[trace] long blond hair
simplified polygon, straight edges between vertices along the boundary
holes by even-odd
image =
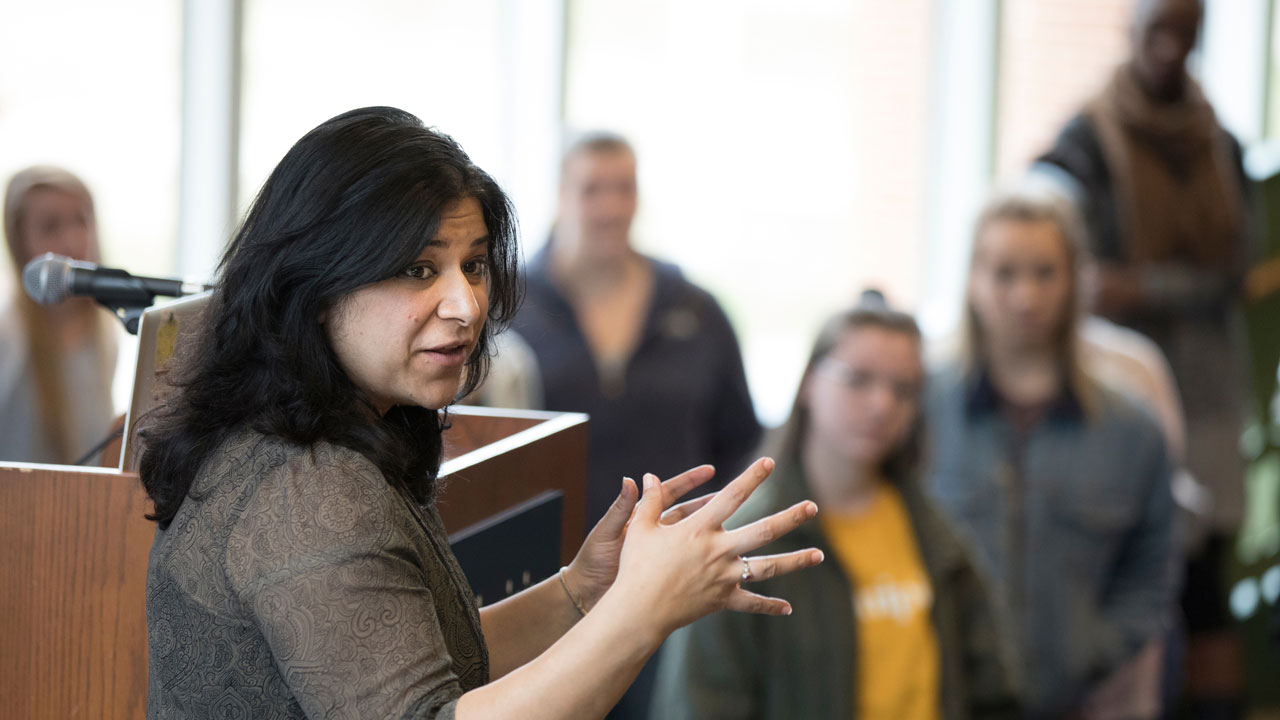
[[[26,250],[22,230],[30,194],[37,189],[51,189],[74,196],[84,203],[86,212],[96,228],[92,196],[83,182],[69,171],[53,166],[33,166],[19,172],[10,179],[5,195],[4,228],[8,250],[14,274],[14,306],[19,314],[26,337],[40,426],[60,462],[73,462],[72,454],[86,449],[74,447],[74,431],[65,380],[60,372],[63,365],[56,328],[48,310],[32,301],[23,290],[21,275],[23,267],[32,259]],[[92,342],[103,356],[109,348],[109,317],[86,300],[75,300],[71,311],[77,315],[95,315],[87,321],[93,329]],[[87,257],[78,259],[99,261],[96,230],[91,235]]]
[[[1028,181],[999,191],[986,202],[979,214],[973,230],[968,278],[966,284],[964,325],[960,350],[965,366],[970,370],[984,366],[988,352],[980,321],[972,302],[973,276],[980,252],[983,234],[993,224],[999,221],[1031,223],[1046,222],[1052,224],[1061,242],[1067,262],[1069,285],[1067,301],[1060,326],[1054,336],[1055,352],[1068,387],[1088,414],[1096,407],[1093,384],[1087,379],[1079,349],[1079,334],[1085,306],[1084,269],[1088,257],[1085,249],[1086,231],[1082,220],[1070,200],[1050,187]]]

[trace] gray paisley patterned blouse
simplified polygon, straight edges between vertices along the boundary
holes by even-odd
[[[148,718],[453,718],[458,697],[488,681],[488,656],[471,590],[451,553],[440,518],[432,507],[422,508],[391,486],[366,457],[328,443],[298,447],[259,434],[243,433],[226,442],[208,461],[168,530],[156,532],[146,581],[149,658]]]

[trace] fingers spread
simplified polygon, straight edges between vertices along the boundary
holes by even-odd
[[[816,515],[818,507],[811,501],[803,501],[791,507],[727,533],[735,554],[744,554],[768,544],[793,530]]]
[[[615,538],[621,535],[630,519],[639,497],[639,492],[633,479],[624,477],[620,493],[604,515],[597,523],[591,533],[601,533],[604,538]]]
[[[740,612],[774,615],[790,615],[792,610],[791,606],[787,601],[777,598],[768,597],[737,588],[729,597],[724,609]]]
[[[764,481],[774,468],[774,461],[768,458],[761,458],[755,462],[717,494],[715,499],[709,503],[699,515],[711,526],[719,528]]]
[[[734,568],[740,573],[744,570],[749,568],[750,575],[746,581],[750,582],[767,580],[779,575],[783,575],[819,564],[824,560],[824,554],[819,550],[813,548],[782,554],[763,556],[756,556],[743,558],[746,564],[746,568]]]
[[[633,516],[633,520],[642,521],[651,525],[657,524],[662,513],[666,506],[663,496],[662,485],[656,476],[647,472],[643,477],[643,493],[639,502],[636,506]]]
[[[673,524],[682,520],[703,507],[715,497],[715,493],[712,493],[675,505],[662,514],[661,521],[664,524]]]
[[[673,503],[693,489],[710,480],[715,474],[715,469],[710,465],[702,465],[686,471],[669,479],[663,483],[664,492],[668,502]]]

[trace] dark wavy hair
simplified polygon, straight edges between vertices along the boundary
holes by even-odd
[[[801,387],[820,362],[832,352],[849,331],[871,327],[906,335],[918,344],[922,342],[921,332],[912,315],[891,308],[879,290],[865,290],[856,305],[829,318],[822,327],[811,350],[802,375]],[[917,408],[916,417],[900,445],[882,461],[881,470],[887,480],[897,484],[912,480],[919,467],[924,440],[924,414]],[[799,457],[808,428],[808,411],[801,392],[797,392],[790,415],[774,434],[772,441],[766,446],[766,452],[780,458]]]
[[[517,222],[506,193],[448,136],[426,127],[415,115],[393,108],[373,107],[349,111],[314,128],[293,146],[268,178],[219,264],[217,286],[206,309],[200,338],[180,359],[181,371],[170,400],[142,423],[140,476],[155,507],[149,518],[168,528],[208,456],[234,432],[247,428],[300,445],[326,441],[349,448],[367,457],[391,483],[405,486],[421,503],[434,498],[445,418],[440,409],[399,406],[379,418],[370,401],[348,378],[331,348],[319,318],[358,288],[395,276],[414,262],[437,232],[444,212],[465,197],[478,200],[489,235],[489,307],[486,325],[467,364],[458,398],[471,392],[486,375],[494,335],[509,322],[522,295],[517,270]]]

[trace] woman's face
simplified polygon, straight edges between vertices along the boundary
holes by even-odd
[[[369,396],[381,414],[395,405],[415,405],[436,410],[452,403],[466,362],[480,338],[489,307],[489,235],[479,203],[473,198],[464,198],[445,211],[439,230],[418,259],[398,276],[362,287],[348,295],[323,320],[330,345],[351,381]]]
[[[1045,221],[994,220],[980,233],[970,280],[969,299],[986,342],[1003,351],[1038,351],[1052,348],[1067,317],[1071,293],[1072,275],[1065,243],[1053,222]]]
[[[806,379],[803,390],[810,438],[849,456],[850,460],[865,465],[879,464],[902,445],[916,417],[923,374],[918,340],[905,333],[875,326],[865,326],[847,330],[832,351],[817,363]]]
[[[95,220],[84,199],[77,194],[49,187],[36,187],[26,194],[20,234],[25,262],[47,252],[51,252],[77,260],[97,261],[97,243]]]

